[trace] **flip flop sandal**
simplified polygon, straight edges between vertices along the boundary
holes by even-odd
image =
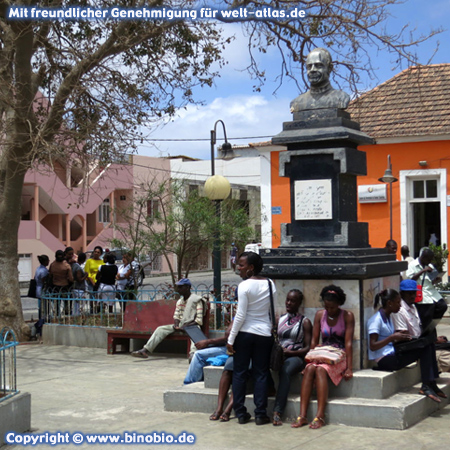
[[[307,418],[302,416],[298,416],[296,420],[292,423],[291,424],[291,428],[299,428],[304,426],[308,424]]]
[[[446,399],[447,397],[447,396],[441,389],[437,388],[438,389],[435,389],[436,394],[440,397]]]
[[[419,390],[419,394],[423,395],[438,403],[442,402],[441,401],[437,396],[437,395],[431,387],[427,386],[421,386],[423,387]]]
[[[283,424],[280,413],[276,412],[274,412],[272,422],[274,426],[281,426]]]
[[[146,352],[142,350],[138,350],[131,353],[131,356],[140,358],[144,358],[145,359],[149,357],[147,353]]]
[[[318,429],[324,426],[325,424],[325,423],[324,419],[319,417],[315,417],[308,427],[311,429]]]
[[[225,412],[220,415],[220,422],[228,422],[230,419],[230,413]]]
[[[447,396],[437,385],[435,381],[431,386],[432,388],[436,394],[438,396],[445,399],[447,398]]]
[[[216,421],[220,419],[221,418],[221,414],[215,411],[214,413],[209,416],[209,420],[214,421]]]

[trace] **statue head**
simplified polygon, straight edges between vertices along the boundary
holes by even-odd
[[[309,53],[306,60],[307,74],[309,80],[311,84],[311,87],[316,88],[323,87],[329,84],[329,77],[332,70],[332,60],[331,55],[327,49],[321,48],[316,48]]]

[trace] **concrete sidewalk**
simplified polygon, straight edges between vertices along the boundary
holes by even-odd
[[[328,425],[319,430],[305,428],[294,430],[287,423],[280,427],[269,425],[256,427],[254,421],[240,426],[234,418],[229,423],[209,422],[207,414],[193,413],[172,413],[163,411],[163,391],[181,385],[188,366],[185,358],[168,355],[158,355],[145,360],[132,358],[128,355],[107,355],[105,350],[33,344],[19,346],[17,350],[18,389],[32,394],[32,428],[35,433],[55,432],[110,433],[136,432],[149,433],[154,431],[178,434],[184,431],[195,434],[196,440],[192,447],[198,449],[262,449],[266,450],[304,448],[309,450],[322,448],[339,449],[441,449],[448,448],[450,437],[450,407],[445,408],[417,425],[405,431],[382,430]],[[152,445],[103,444],[101,448],[127,449],[148,447]],[[62,449],[76,447],[72,444],[60,444],[51,447]],[[94,444],[83,443],[77,447],[84,449],[91,448]],[[159,445],[163,448],[176,448],[180,445]],[[440,330],[441,334],[448,330],[448,326]],[[48,447],[39,443],[38,448]],[[24,448],[15,444],[12,448]]]

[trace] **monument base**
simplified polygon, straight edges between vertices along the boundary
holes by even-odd
[[[400,272],[407,269],[407,263],[403,261],[395,261],[395,255],[386,254],[385,249],[375,248],[356,249],[316,248],[280,248],[276,249],[268,249],[262,254],[264,261],[263,275],[275,280],[277,291],[277,314],[285,313],[285,301],[287,293],[292,289],[300,289],[304,295],[302,311],[313,323],[315,314],[318,310],[323,308],[320,298],[320,292],[327,285],[334,284],[341,287],[346,294],[347,298],[343,308],[352,312],[355,317],[355,328],[353,346],[353,370],[366,368],[370,366],[367,356],[367,347],[366,324],[369,318],[374,314],[373,303],[376,294],[387,288],[399,289]]]

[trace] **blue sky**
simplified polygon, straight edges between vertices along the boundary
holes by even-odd
[[[153,139],[205,139],[205,141],[182,141],[172,142],[158,141],[140,146],[138,153],[149,156],[185,155],[208,160],[210,156],[209,136],[216,120],[221,119],[225,122],[229,141],[233,144],[243,144],[268,140],[282,130],[282,122],[291,120],[288,103],[300,93],[293,81],[287,81],[273,94],[278,85],[275,79],[277,73],[277,51],[273,48],[264,57],[263,63],[268,70],[268,80],[261,92],[255,93],[253,89],[254,82],[244,69],[248,63],[245,39],[241,33],[239,24],[223,24],[224,32],[237,36],[235,40],[225,53],[229,63],[221,72],[221,76],[211,88],[197,89],[196,98],[204,102],[204,106],[192,106],[180,111],[168,124],[148,130],[148,138]],[[439,41],[439,48],[430,63],[450,63],[450,0],[408,0],[402,4],[391,6],[390,11],[392,15],[385,23],[388,31],[397,32],[405,25],[409,24],[408,30],[415,30],[415,35],[428,34],[432,28],[444,28],[445,31],[416,48],[416,53],[421,64],[427,64]],[[390,59],[392,55],[386,52],[378,53],[372,48],[371,53],[371,61],[376,70],[376,79],[364,78],[360,90],[370,89],[396,75],[401,69],[393,69],[394,65]],[[218,143],[223,142],[222,128],[218,128]]]

